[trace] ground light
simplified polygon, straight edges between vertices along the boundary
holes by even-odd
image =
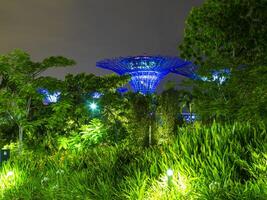
[[[6,190],[10,190],[15,187],[20,185],[24,182],[25,178],[25,174],[21,172],[18,168],[14,167],[12,170],[8,169],[11,166],[8,164],[6,164],[2,166],[0,174],[0,198],[1,198],[3,194]]]
[[[185,177],[179,173],[178,174],[178,185],[180,189],[183,193],[186,192],[187,186],[186,181],[187,183],[186,177]]]
[[[7,171],[9,172],[5,175],[8,177],[10,177],[14,175],[14,172],[12,171]]]
[[[169,168],[160,177],[152,182],[151,186],[147,191],[148,199],[189,199],[187,198],[190,192],[192,192],[191,181],[186,175],[176,169],[176,170]]]
[[[188,181],[186,177],[179,172],[177,173],[173,173],[175,172],[171,169],[168,169],[166,172],[167,177],[165,176],[166,177],[165,182],[166,180],[167,184],[166,186],[170,187],[171,186],[179,190],[180,192],[185,193],[186,193],[187,188],[188,190],[187,184],[188,186]]]
[[[173,170],[169,169],[168,168],[167,173],[168,178],[169,176],[173,176]]]
[[[169,186],[171,186],[173,175],[173,170],[172,169],[168,169],[167,171],[168,185]]]

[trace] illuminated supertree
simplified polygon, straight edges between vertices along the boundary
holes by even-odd
[[[98,67],[114,71],[115,72],[120,75],[130,75],[131,77],[130,84],[135,92],[139,92],[145,94],[154,93],[161,79],[163,79],[169,72],[177,73],[184,76],[191,77],[193,72],[191,68],[187,70],[186,66],[192,66],[191,62],[185,61],[181,59],[176,57],[160,56],[135,56],[131,57],[121,57],[112,59],[108,59],[102,60],[96,63],[97,67]]]
[[[186,65],[185,65],[172,69],[171,72],[172,73],[178,74],[184,76],[188,78],[195,79],[198,77],[196,73],[196,72],[198,69],[198,67],[192,63],[190,62]]]
[[[43,95],[43,104],[45,105],[49,105],[49,104],[58,102],[58,101],[60,98],[61,92],[59,91],[55,91],[52,93],[50,93],[47,89],[41,88],[39,88],[38,91],[38,93]]]

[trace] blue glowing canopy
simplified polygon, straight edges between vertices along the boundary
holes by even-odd
[[[168,73],[172,72],[179,73],[179,69],[183,69],[180,74],[184,76],[189,75],[192,71],[185,73],[186,66],[191,65],[191,62],[185,61],[181,59],[176,57],[162,56],[134,56],[130,57],[122,57],[102,60],[96,63],[96,66],[102,68],[114,71],[120,75],[126,75],[126,74],[131,76],[130,84],[135,92],[140,92],[144,94],[154,93],[159,83]]]
[[[52,93],[50,93],[47,89],[41,88],[39,88],[38,91],[38,93],[43,95],[43,104],[45,105],[49,105],[49,104],[58,102],[58,101],[60,98],[61,92],[59,91],[55,91]]]
[[[93,99],[100,99],[103,95],[104,94],[96,91],[92,93],[91,96]]]
[[[121,94],[123,94],[127,92],[128,90],[128,88],[122,87],[118,88],[117,87],[117,92]]]
[[[187,63],[189,64],[185,65],[172,69],[171,72],[172,73],[178,74],[184,76],[188,78],[195,79],[197,76],[196,71],[197,73],[198,67],[199,66],[197,66],[192,63]]]

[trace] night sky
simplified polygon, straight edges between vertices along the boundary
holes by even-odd
[[[200,5],[204,0],[22,0],[1,0],[0,11],[0,54],[4,54],[16,48],[23,49],[32,55],[33,60],[40,60],[46,57],[60,55],[72,58],[78,63],[75,67],[64,68],[48,70],[44,75],[50,75],[62,78],[67,73],[76,73],[85,72],[92,73],[99,75],[110,73],[109,71],[95,67],[96,61],[106,58],[137,55],[144,54],[168,55],[175,56],[179,56],[178,45],[182,40],[186,16],[188,15],[192,7]],[[173,75],[167,79],[182,79],[177,75]]]

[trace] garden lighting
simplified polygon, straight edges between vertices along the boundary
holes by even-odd
[[[94,102],[93,102],[89,104],[90,109],[93,111],[95,111],[98,107],[98,105]]]

